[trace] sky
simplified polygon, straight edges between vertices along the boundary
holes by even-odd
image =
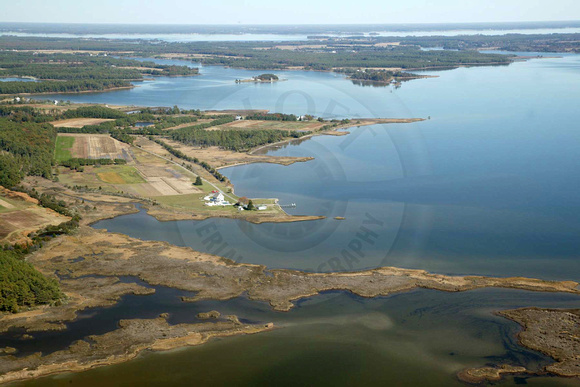
[[[363,24],[473,22],[539,21],[580,20],[580,0],[396,0],[293,0],[289,1],[271,0],[58,0],[0,0],[0,22],[111,23],[172,24]]]

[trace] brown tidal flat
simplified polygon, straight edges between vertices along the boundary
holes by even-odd
[[[548,374],[566,377],[580,377],[580,309],[542,309],[532,307],[498,312],[497,314],[517,322],[523,327],[523,331],[518,334],[519,343],[526,347],[543,353],[553,358],[555,362],[538,371],[532,371],[520,366],[505,365],[495,366],[488,366],[463,370],[458,375],[459,379],[471,383],[480,383],[500,380],[503,374],[520,374],[543,375]]]

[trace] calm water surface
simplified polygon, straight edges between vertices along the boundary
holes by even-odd
[[[222,170],[234,182],[237,195],[280,198],[282,204],[297,203],[297,208],[288,212],[328,216],[324,221],[254,225],[241,221],[214,218],[200,222],[159,222],[143,213],[102,221],[94,226],[145,239],[156,239],[228,256],[239,261],[318,271],[357,269],[387,265],[428,269],[435,272],[530,276],[553,279],[579,279],[580,176],[578,171],[580,138],[577,102],[580,98],[580,55],[567,55],[562,58],[532,60],[503,67],[471,68],[432,73],[440,77],[408,82],[399,89],[357,86],[337,74],[311,72],[276,72],[289,81],[266,85],[235,85],[234,79],[247,77],[257,72],[203,66],[199,78],[159,78],[132,90],[104,93],[61,96],[74,101],[197,108],[264,108],[291,113],[308,113],[330,117],[431,117],[425,122],[355,128],[347,136],[317,138],[266,151],[271,154],[315,157],[315,161],[286,166],[256,164]],[[554,307],[580,307],[577,296],[491,289],[454,294],[422,290],[376,299],[363,299],[342,293],[329,293],[303,301],[291,313],[274,313],[267,305],[242,298],[228,301],[186,304],[177,301],[180,292],[160,288],[155,296],[126,296],[118,306],[90,311],[97,324],[108,331],[120,318],[151,316],[170,311],[172,322],[194,322],[197,311],[215,309],[253,321],[274,321],[281,329],[264,334],[213,341],[207,345],[160,354],[148,352],[132,362],[71,375],[62,375],[28,382],[21,385],[197,385],[357,385],[374,383],[399,386],[436,385],[460,385],[454,374],[465,367],[505,362],[539,368],[549,360],[514,343],[518,325],[493,315],[494,310],[527,306]],[[547,378],[509,378],[500,385],[579,385],[578,380]],[[46,338],[46,350],[86,335],[88,324],[79,319],[60,340]]]
[[[577,102],[580,98],[580,55],[568,55],[561,58],[532,60],[503,67],[484,67],[435,72],[440,77],[413,81],[396,90],[357,86],[335,74],[310,72],[283,72],[290,81],[269,85],[239,86],[221,79],[239,77],[245,71],[217,68],[201,69],[209,75],[183,81],[192,84],[191,101],[224,94],[232,104],[219,107],[264,106],[278,111],[346,116],[373,117],[431,117],[426,121],[411,124],[381,125],[351,129],[350,136],[320,137],[270,150],[269,154],[316,157],[315,161],[285,166],[258,164],[222,169],[235,185],[237,194],[254,197],[279,197],[282,204],[297,203],[290,213],[328,216],[324,221],[253,225],[246,222],[226,219],[211,219],[201,222],[158,222],[142,213],[100,222],[96,226],[146,239],[160,239],[244,261],[278,267],[324,271],[394,265],[458,274],[523,275],[554,279],[578,279],[579,265],[580,198],[575,194],[580,187],[580,177],[576,166],[580,163]],[[164,82],[180,82],[162,79],[143,89],[120,92],[129,97],[152,99],[172,95]],[[106,95],[83,95],[76,98],[99,100]],[[337,221],[334,216],[344,216],[347,220]],[[225,243],[235,248],[219,248]]]
[[[246,33],[234,34],[212,34],[190,33],[109,33],[104,34],[86,33],[43,33],[12,31],[1,31],[0,35],[24,37],[82,38],[103,39],[129,39],[158,40],[170,42],[222,41],[296,41],[307,40],[308,35],[300,34],[250,34]],[[426,30],[414,31],[376,31],[377,36],[393,36],[397,37],[414,36],[448,36],[471,35],[494,35],[517,34],[541,34],[564,33],[580,33],[580,28],[568,27],[566,28],[535,28],[513,29],[455,29],[430,31]],[[319,35],[340,37],[344,36],[363,35],[361,34],[334,34],[322,33],[310,35]]]
[[[550,360],[539,354],[523,349],[515,343],[514,336],[518,329],[518,325],[493,315],[492,310],[532,305],[555,307],[569,305],[576,298],[569,295],[553,295],[496,289],[453,294],[424,290],[419,290],[390,297],[365,300],[342,293],[329,293],[301,302],[298,308],[289,313],[275,313],[265,304],[239,299],[222,302],[168,305],[165,310],[175,311],[175,322],[191,322],[198,311],[217,308],[225,313],[234,313],[253,321],[272,321],[282,329],[262,334],[213,341],[206,345],[163,353],[146,353],[134,361],[81,373],[56,376],[18,384],[29,386],[51,386],[66,385],[99,386],[104,385],[127,386],[135,385],[174,386],[190,384],[207,385],[320,385],[355,386],[374,384],[404,386],[462,386],[455,378],[456,371],[490,362],[524,364],[533,369],[546,365]],[[578,385],[578,381],[561,380],[553,378],[530,379],[526,381],[532,385]],[[135,297],[125,297],[119,306],[113,309],[117,311],[136,305]],[[505,386],[518,385],[522,380],[509,379],[499,384]],[[157,303],[153,301],[151,313],[162,311]],[[144,307],[136,309],[143,314]]]

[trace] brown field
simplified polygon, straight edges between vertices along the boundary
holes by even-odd
[[[175,126],[162,129],[166,131],[178,129],[191,126],[209,122],[214,121],[211,119],[198,119],[197,121],[188,123],[185,123]]]
[[[130,146],[104,134],[76,134],[62,133],[58,136],[69,136],[76,137],[71,152],[71,156],[74,158],[88,158],[92,159],[105,158],[116,159],[114,158],[123,159],[129,161],[133,160],[130,154]]]
[[[128,66],[127,66],[122,66],[117,68],[126,69],[134,69],[144,71],[146,70],[151,71],[159,71],[159,69],[147,67]]]
[[[113,119],[91,118],[76,118],[72,119],[69,119],[50,122],[55,128],[64,127],[81,128],[86,125],[96,125],[105,122],[110,121],[114,121]]]
[[[273,48],[283,50],[289,50],[293,51],[301,49],[316,49],[327,48],[328,46],[324,44],[314,44],[310,45],[307,44],[303,45],[278,45]],[[266,48],[255,48],[258,49],[271,49],[268,47],[264,47]]]
[[[251,129],[258,130],[262,129],[275,130],[286,130],[309,131],[316,131],[328,123],[313,121],[304,122],[298,121],[283,121],[239,120],[241,121],[236,121],[216,127],[209,128],[208,130],[219,130],[223,128],[232,129],[244,129],[246,130]]]
[[[194,186],[192,184],[191,178],[178,172],[170,165],[163,163],[156,164],[142,164],[136,165],[136,168],[147,181],[149,188],[142,187],[148,191],[148,196],[154,196],[177,195],[184,194],[201,193],[202,191]]]
[[[35,200],[22,193],[17,193],[1,188],[2,195],[7,195],[0,198],[0,204],[4,207],[2,213],[0,213],[0,242],[5,243],[29,243],[28,234],[43,228],[49,225],[56,225],[71,219],[53,211],[34,204]],[[6,197],[10,197],[11,203],[6,202]]]
[[[11,209],[15,208],[14,205],[11,204],[0,198],[0,206],[5,208],[6,209]]]
[[[228,166],[252,163],[275,163],[283,165],[289,165],[293,163],[307,161],[313,159],[308,157],[283,157],[263,155],[255,155],[227,150],[221,149],[218,147],[210,147],[202,148],[185,145],[179,142],[167,139],[163,139],[163,141],[187,155],[192,157],[196,157],[200,160],[205,161],[215,168],[222,168]]]
[[[379,47],[398,46],[400,45],[400,42],[381,42],[383,43],[378,43],[374,44],[374,46]]]

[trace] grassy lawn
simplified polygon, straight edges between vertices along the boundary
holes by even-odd
[[[9,199],[3,196],[0,196],[0,213],[3,213],[10,212],[22,209],[28,207],[29,205],[27,202],[16,200]]]
[[[55,158],[57,162],[60,161],[64,161],[72,158],[71,151],[70,151],[74,143],[75,138],[71,136],[58,136],[56,140]]]
[[[157,196],[153,198],[162,205],[189,210],[195,210],[198,214],[200,210],[204,213],[220,212],[221,214],[226,213],[237,213],[238,211],[237,207],[231,206],[205,206],[205,201],[203,200],[204,194],[197,193],[195,194],[175,195]],[[262,211],[257,211],[254,213],[273,213],[282,214],[283,212],[277,207],[272,206],[274,200],[268,199],[252,199],[255,205],[262,204],[270,204],[268,210]],[[233,204],[234,204],[229,198],[225,198]]]
[[[218,207],[211,207],[205,206],[203,198],[205,194],[196,193],[196,194],[173,195],[157,196],[153,198],[160,203],[169,206],[181,208],[185,209],[189,209],[220,210],[228,209],[234,206]]]
[[[233,206],[205,206],[205,202],[202,198],[206,195],[204,194],[197,193],[195,194],[174,195],[158,196],[154,197],[155,200],[164,205],[183,209],[200,211],[207,212],[221,212],[219,213],[230,212],[234,213],[238,210]]]

